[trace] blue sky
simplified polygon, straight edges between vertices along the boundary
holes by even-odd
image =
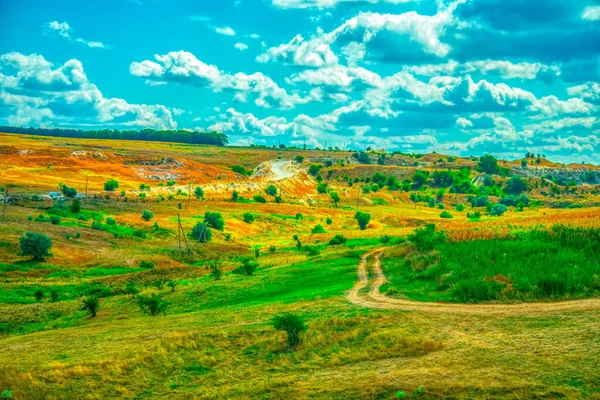
[[[353,148],[367,145],[410,152],[434,151],[463,155],[492,153],[502,157],[520,157],[527,151],[544,154],[555,160],[600,163],[600,0],[529,0],[219,0],[107,0],[100,2],[68,0],[1,0],[0,5],[0,123],[19,126],[94,128],[152,128],[216,130],[229,134],[232,144],[267,144],[282,143]]]

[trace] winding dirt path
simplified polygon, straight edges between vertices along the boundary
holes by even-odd
[[[363,307],[383,309],[392,309],[410,311],[423,311],[427,312],[481,315],[499,314],[504,315],[511,315],[526,314],[530,315],[545,314],[556,312],[590,310],[600,310],[600,299],[596,298],[592,299],[578,300],[559,302],[540,302],[505,304],[468,304],[427,302],[390,298],[380,292],[380,288],[387,281],[381,267],[381,259],[385,249],[376,249],[365,253],[361,256],[358,267],[358,280],[354,287],[348,292],[347,299],[352,303]],[[371,268],[371,276],[370,280],[367,268],[368,264]],[[360,293],[369,288],[368,293]]]

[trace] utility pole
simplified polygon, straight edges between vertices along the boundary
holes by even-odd
[[[5,222],[5,215],[7,203],[8,197],[8,187],[7,185],[4,195],[3,209],[2,216],[2,224],[6,223]]]
[[[191,200],[191,182],[189,183],[188,194],[188,208],[189,208]]]
[[[190,252],[189,247],[186,236],[181,223],[180,214],[178,214],[178,231],[180,238],[182,235],[185,243],[186,249],[188,253]],[[179,247],[181,251],[181,241]]]

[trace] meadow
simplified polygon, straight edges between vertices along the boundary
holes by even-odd
[[[562,185],[549,178],[527,177],[519,162],[438,155],[390,154],[292,148],[224,147],[171,143],[1,135],[0,160],[4,221],[0,226],[0,399],[307,398],[356,399],[499,398],[600,398],[600,383],[597,362],[600,357],[600,256],[600,185],[587,179],[594,166],[562,166],[546,160],[530,160],[532,167],[581,169],[583,180]],[[288,331],[278,329],[278,320],[292,316],[298,320],[299,343],[290,344]],[[457,307],[446,313],[420,305],[425,304]],[[29,233],[41,234],[27,247],[22,243]],[[49,191],[63,192],[64,199],[48,198]],[[351,289],[356,288],[359,302],[351,300]]]

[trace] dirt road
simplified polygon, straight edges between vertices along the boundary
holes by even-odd
[[[358,264],[358,280],[354,287],[349,291],[347,297],[350,302],[359,306],[371,308],[403,310],[408,311],[422,311],[435,313],[475,314],[486,315],[492,314],[509,315],[525,314],[529,315],[546,314],[557,312],[585,310],[600,310],[600,299],[590,299],[559,302],[542,302],[507,304],[468,304],[425,302],[391,298],[386,296],[380,292],[380,288],[387,281],[381,267],[381,259],[385,249],[376,249],[363,254]],[[371,272],[371,279],[368,273],[369,268]],[[368,293],[364,293],[368,287]]]

